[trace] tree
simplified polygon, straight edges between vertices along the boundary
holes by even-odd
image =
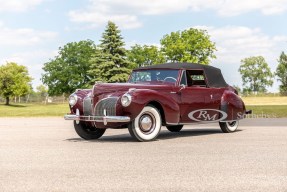
[[[137,67],[149,66],[151,65],[158,64],[166,62],[165,58],[161,51],[156,46],[152,45],[144,45],[142,46],[137,44],[134,46],[132,46],[128,53],[128,58],[129,60],[137,65]]]
[[[279,88],[280,89],[280,93],[285,94],[287,93],[287,55],[283,52],[282,52],[278,61],[279,63],[276,70],[275,75],[279,77],[278,78],[277,80],[281,82],[281,84]]]
[[[128,61],[127,56],[127,52],[125,48],[124,49],[124,44],[123,39],[117,26],[113,22],[109,21],[107,26],[102,36],[101,43],[99,46],[99,50],[95,52],[93,57],[91,60],[92,64],[89,73],[90,75],[99,74],[91,81],[100,80],[106,82],[125,82],[128,78],[132,67],[132,63]]]
[[[232,87],[239,93],[237,94],[241,94],[242,92],[241,88],[237,85],[233,85]]]
[[[42,82],[48,86],[48,91],[49,95],[59,95],[63,94],[68,95],[74,91],[79,88],[86,88],[90,87],[90,81],[94,77],[86,73],[90,68],[92,54],[94,54],[96,47],[93,41],[89,40],[83,40],[83,41],[67,43],[64,47],[60,47],[58,54],[55,58],[44,64],[43,70],[46,72],[42,76]],[[97,75],[96,73],[92,75]]]
[[[22,65],[17,65],[19,64],[12,62],[10,62],[5,65],[0,66],[0,95],[4,97],[6,100],[6,105],[9,105],[11,96],[19,96],[27,95],[31,90],[30,83],[33,79],[29,76],[28,71],[26,67]]]
[[[245,88],[245,90],[248,90],[248,87],[251,91],[256,92],[265,92],[267,91],[266,87],[271,86],[272,86],[273,82],[272,77],[273,79],[273,75],[268,65],[265,60],[262,56],[259,56],[255,57],[251,57],[241,60],[241,65],[239,69],[239,71],[242,77],[243,85]]]
[[[40,95],[42,97],[46,97],[48,92],[48,90],[44,85],[40,85],[36,87],[36,93]]]
[[[41,100],[44,99],[46,105],[48,98],[48,90],[44,85],[40,85],[36,87],[36,93],[37,95]]]
[[[162,48],[161,48],[168,61],[173,62],[190,62],[204,64],[209,64],[211,59],[216,58],[213,52],[217,50],[216,49],[215,43],[211,41],[209,36],[206,30],[203,30],[191,28],[183,31],[172,32],[170,35],[165,35],[160,41]]]

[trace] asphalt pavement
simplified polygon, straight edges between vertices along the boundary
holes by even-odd
[[[223,134],[217,124],[198,124],[187,126],[179,133],[170,133],[164,126],[157,140],[150,142],[135,142],[129,134],[127,129],[114,130],[110,128],[100,140],[88,141],[79,138],[75,132],[71,121],[66,121],[61,118],[0,118],[0,192],[49,191],[149,191],[273,191],[287,191],[287,118],[275,119],[248,119],[242,120],[238,131],[230,134]]]

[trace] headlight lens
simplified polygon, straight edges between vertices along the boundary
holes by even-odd
[[[69,97],[69,103],[72,108],[75,104],[76,104],[78,99],[77,95],[73,94]]]
[[[131,100],[131,95],[127,93],[125,94],[121,97],[121,102],[122,106],[126,107],[130,105],[132,98]]]

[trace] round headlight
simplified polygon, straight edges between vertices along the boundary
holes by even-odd
[[[71,107],[72,105],[72,107],[76,104],[78,99],[77,95],[73,94],[69,97],[69,103]]]
[[[131,95],[127,93],[125,94],[121,97],[121,102],[122,106],[126,107],[130,105],[132,98],[131,100]]]

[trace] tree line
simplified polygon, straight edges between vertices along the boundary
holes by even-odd
[[[279,87],[279,90],[282,95],[287,95],[287,55],[283,52],[282,52],[278,60],[278,64],[275,72],[273,74],[268,64],[264,58],[263,56],[254,56],[242,59],[241,64],[238,70],[240,73],[242,78],[243,86],[243,90],[241,90],[242,93],[247,94],[254,93],[252,94],[262,93],[266,93],[267,91],[267,87],[269,87],[273,85],[275,79],[281,83]]]
[[[100,44],[96,45],[93,40],[84,40],[77,42],[71,42],[59,48],[57,56],[44,63],[42,78],[41,79],[44,85],[48,86],[48,94],[51,96],[63,94],[67,96],[79,88],[90,88],[96,81],[107,82],[125,82],[127,79],[132,69],[140,67],[169,62],[188,62],[204,64],[208,65],[212,59],[216,58],[215,52],[216,48],[215,43],[210,40],[210,37],[206,30],[196,29],[192,28],[181,31],[172,32],[163,36],[159,46],[151,45],[137,45],[132,46],[128,49],[125,48],[125,43],[116,24],[112,22],[108,22],[100,40]],[[272,73],[268,65],[262,56],[253,57],[242,59],[239,71],[242,77],[244,92],[266,92],[268,86],[272,86],[275,75],[281,83],[280,88],[280,93],[287,92],[287,58],[286,53],[282,52],[278,61],[278,66],[276,72]],[[0,66],[0,95],[6,99],[6,104],[9,104],[9,98],[11,97],[27,95],[33,91],[31,85],[32,78],[29,76],[27,68],[21,65],[14,63],[8,63],[5,65]],[[45,88],[41,87],[43,93]]]
[[[214,52],[216,49],[215,44],[211,41],[207,31],[192,28],[182,31],[173,32],[164,36],[160,41],[160,47],[152,45],[134,45],[128,51],[125,47],[125,43],[116,24],[112,22],[108,22],[105,30],[102,35],[99,45],[95,45],[94,41],[88,40],[68,43],[64,47],[60,47],[58,55],[55,58],[44,64],[43,70],[45,71],[42,77],[43,83],[48,86],[50,95],[66,94],[68,95],[78,88],[90,88],[96,81],[109,82],[126,82],[132,69],[145,66],[168,62],[192,62],[205,64],[209,64],[210,60],[215,57]]]

